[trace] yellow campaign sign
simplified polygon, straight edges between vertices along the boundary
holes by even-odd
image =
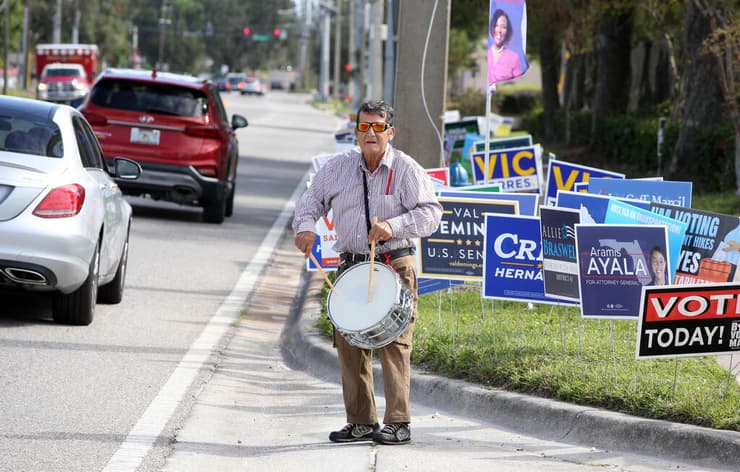
[[[475,167],[475,175],[476,181],[487,181],[504,178],[530,176],[537,172],[537,168],[534,148],[521,148],[523,149],[506,150],[490,152],[488,160],[488,169],[486,169],[485,153],[475,153],[473,156]]]

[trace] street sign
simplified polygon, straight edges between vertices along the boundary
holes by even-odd
[[[252,36],[252,40],[256,42],[266,42],[271,40],[271,36],[267,34],[253,34]]]

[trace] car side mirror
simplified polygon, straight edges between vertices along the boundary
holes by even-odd
[[[243,128],[248,126],[248,122],[246,118],[243,116],[238,114],[234,114],[232,117],[231,123],[231,127],[235,130],[239,128]]]
[[[124,158],[114,158],[115,167],[114,169],[116,177],[126,180],[134,180],[138,178],[141,174],[142,170],[140,165],[136,162],[132,160]]]

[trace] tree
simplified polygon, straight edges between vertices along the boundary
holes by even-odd
[[[681,88],[681,117],[679,134],[667,172],[667,177],[682,180],[695,180],[697,168],[701,166],[692,159],[699,147],[702,133],[709,128],[717,127],[728,118],[728,113],[723,113],[730,105],[730,113],[736,132],[735,160],[736,174],[738,163],[737,149],[738,133],[738,121],[736,105],[736,97],[731,87],[726,87],[727,95],[723,94],[723,82],[732,83],[735,79],[732,73],[725,75],[729,71],[733,71],[733,62],[738,52],[737,33],[729,34],[730,38],[734,37],[723,51],[718,48],[706,48],[715,33],[726,36],[720,29],[732,26],[737,27],[731,20],[730,10],[724,2],[711,2],[715,5],[710,7],[708,2],[700,0],[690,0],[685,19],[685,32],[684,45],[685,49],[683,78]]]
[[[592,136],[596,132],[599,118],[611,114],[626,112],[629,92],[631,39],[633,20],[633,8],[628,2],[605,6],[599,18],[596,46],[596,57],[597,63],[593,111]]]

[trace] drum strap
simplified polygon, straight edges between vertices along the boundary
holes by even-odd
[[[367,179],[365,171],[361,169],[363,177],[364,201],[365,213],[367,230],[368,236],[371,228],[371,222],[369,210],[369,205],[368,188]],[[378,241],[378,244],[382,245],[386,242],[381,240],[382,241]]]
[[[369,203],[368,190],[367,179],[365,171],[361,170],[363,177],[364,201],[366,223],[368,236],[371,228],[369,209]],[[390,262],[390,253],[383,254],[385,264],[393,268]],[[381,240],[377,244],[383,245],[386,241]],[[392,177],[392,168],[390,171]]]

